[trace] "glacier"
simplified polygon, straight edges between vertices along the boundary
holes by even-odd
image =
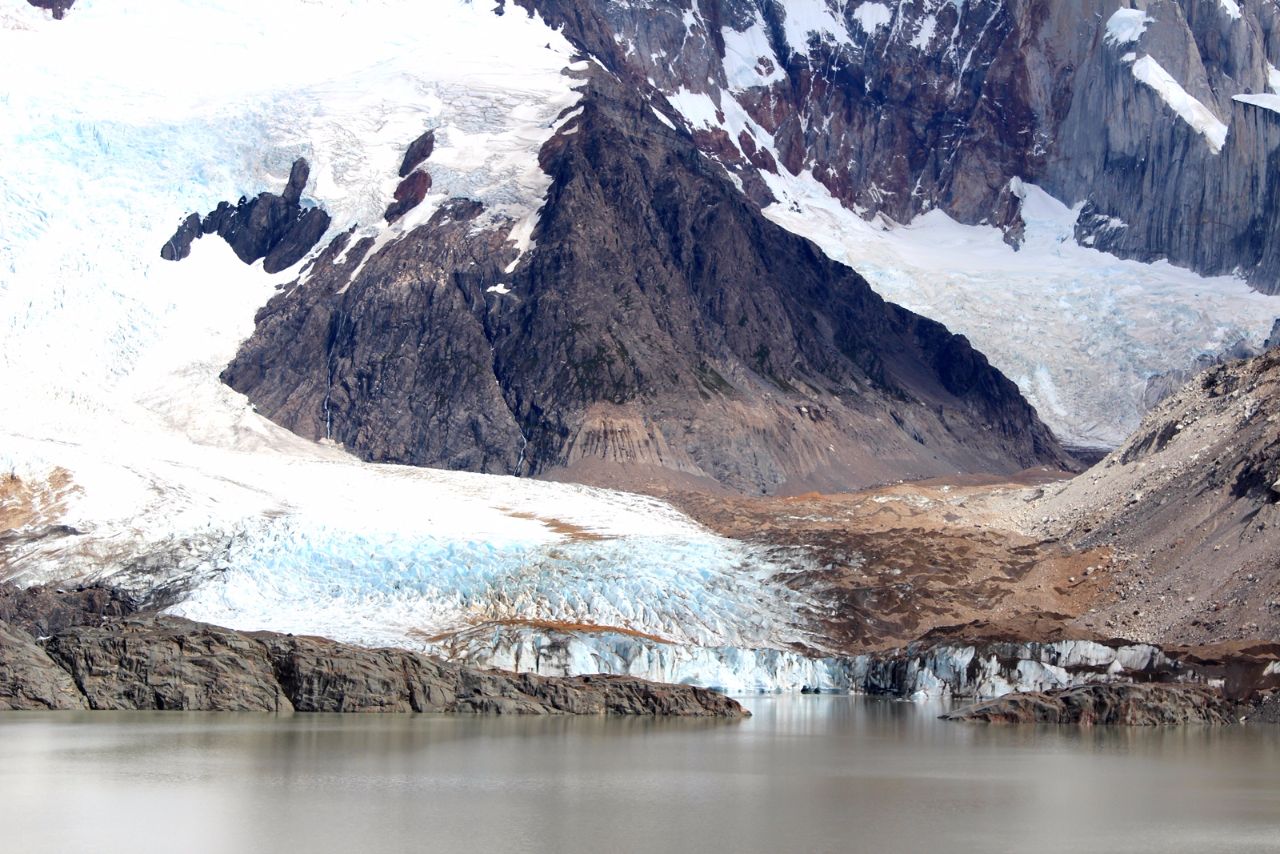
[[[919,696],[1038,685],[1063,677],[1048,660],[1012,675],[991,663],[977,690],[966,680],[972,651],[939,652],[891,678],[876,658],[835,656],[798,621],[787,576],[804,558],[718,537],[660,500],[585,487],[360,463],[332,444],[307,442],[262,418],[217,376],[253,327],[253,315],[297,270],[273,276],[240,263],[219,241],[200,241],[181,265],[160,261],[159,249],[185,213],[282,184],[295,157],[313,165],[306,197],[333,215],[332,235],[351,228],[387,243],[425,219],[450,194],[483,200],[492,220],[525,250],[550,180],[538,169],[537,152],[576,105],[575,74],[585,67],[562,37],[538,19],[456,0],[280,0],[266,5],[245,0],[81,0],[63,22],[18,2],[0,11],[0,144],[6,153],[0,168],[0,388],[0,476],[23,483],[34,499],[1,499],[26,520],[0,547],[4,578],[26,583],[104,580],[168,602],[170,612],[242,629],[269,629],[426,650],[476,664],[565,673],[603,670],[743,690],[888,690]],[[1265,332],[1274,304],[1234,280],[1206,281],[1166,266],[1124,263],[1063,241],[1061,206],[1029,189],[1028,209],[1046,212],[1028,227],[1028,251],[1014,255],[994,229],[960,226],[935,213],[908,225],[863,222],[803,174],[781,178],[769,216],[861,270],[883,294],[962,330],[1018,380],[1054,426],[1078,441],[1112,442],[1136,415],[1133,388],[1148,372],[1179,365],[1194,350]],[[427,127],[437,128],[433,195],[393,228],[380,223],[404,145]],[[672,99],[700,123],[716,115],[700,95]]]

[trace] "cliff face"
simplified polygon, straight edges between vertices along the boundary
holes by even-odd
[[[524,0],[607,66],[639,88],[653,87],[685,113],[703,149],[733,169],[759,204],[771,201],[760,173],[810,171],[838,200],[868,216],[880,211],[900,222],[936,207],[967,223],[995,223],[1017,245],[1022,227],[1015,178],[1036,183],[1079,210],[1077,240],[1124,256],[1147,260],[1162,257],[1205,273],[1242,271],[1264,292],[1280,290],[1280,260],[1267,239],[1278,223],[1273,176],[1280,163],[1280,116],[1265,94],[1280,83],[1280,9],[1267,1],[1169,0],[1054,2],[1047,0],[931,0],[782,3],[775,0],[670,0],[641,4],[612,0]]]
[[[309,438],[329,438],[370,460],[521,474],[567,473],[588,479],[597,464],[668,474],[750,491],[855,486],[891,479],[974,470],[1011,471],[1035,465],[1065,466],[1071,463],[1012,383],[945,327],[882,301],[856,273],[825,258],[813,245],[768,222],[657,104],[604,72],[588,79],[579,110],[542,149],[541,166],[553,180],[529,251],[519,257],[503,232],[479,228],[480,204],[456,199],[439,208],[425,225],[380,248],[342,236],[259,314],[256,331],[223,375],[272,419]]]
[[[38,641],[17,625],[0,620],[0,710],[51,710],[58,709],[310,712],[441,712],[507,714],[660,715],[738,718],[747,714],[736,701],[715,692],[685,685],[665,685],[627,677],[591,676],[563,679],[467,668],[399,649],[365,649],[318,638],[261,632],[246,633],[172,617],[135,615],[105,620],[93,613],[95,603],[78,594],[37,590],[34,596],[18,593],[24,600],[19,620],[71,624]],[[89,594],[112,595],[96,587]]]

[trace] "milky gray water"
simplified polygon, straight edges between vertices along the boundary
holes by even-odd
[[[829,697],[748,697],[754,718],[742,722],[600,719],[513,719],[425,716],[292,716],[155,713],[9,713],[0,715],[0,852],[37,852],[762,851],[918,852],[940,847],[953,852],[1280,852],[1280,728],[1065,729],[948,724],[934,719],[937,710],[888,701]]]

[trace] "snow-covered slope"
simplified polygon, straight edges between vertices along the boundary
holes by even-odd
[[[134,373],[190,292],[200,290],[198,269],[169,270],[156,253],[185,213],[280,185],[296,156],[307,156],[313,168],[308,194],[333,215],[332,233],[380,222],[406,144],[428,127],[437,128],[433,196],[388,232],[401,233],[424,219],[450,194],[483,200],[493,218],[525,219],[534,215],[548,184],[535,158],[559,114],[578,100],[565,69],[570,48],[555,32],[525,15],[496,16],[483,4],[437,0],[435,14],[424,16],[421,4],[400,1],[338,2],[217,0],[210,3],[82,2],[60,23],[16,0],[7,0],[0,45],[5,57],[0,142],[5,152],[0,196],[0,309],[6,342],[0,357],[6,380],[78,397],[100,393],[113,398],[112,381]],[[237,294],[214,321],[234,342],[248,334],[253,311],[271,292],[263,283],[256,294]]]
[[[1075,243],[1071,234],[1078,214],[1037,187],[1014,180],[1013,186],[1022,197],[1026,234],[1022,247],[1015,252],[995,227],[963,225],[936,209],[903,226],[881,217],[868,223],[835,201],[821,184],[805,174],[771,182],[780,201],[765,210],[770,219],[816,242],[830,257],[856,267],[885,298],[944,323],[970,340],[1008,375],[1062,440],[1078,445],[1110,447],[1124,440],[1145,414],[1144,396],[1149,378],[1192,365],[1199,354],[1217,354],[1243,338],[1256,345],[1264,341],[1280,308],[1280,299],[1258,293],[1235,277],[1206,278],[1163,261],[1148,264],[1121,259]]]
[[[759,173],[776,201],[765,209],[766,217],[817,244],[827,255],[858,270],[883,297],[961,332],[1013,381],[1062,440],[1082,446],[1109,447],[1122,442],[1145,414],[1144,396],[1149,378],[1188,367],[1202,354],[1215,354],[1244,339],[1257,346],[1265,339],[1280,308],[1280,299],[1259,293],[1238,276],[1205,277],[1162,261],[1147,263],[1122,259],[1075,242],[1074,230],[1082,205],[1070,208],[1035,185],[1011,178],[1008,193],[1017,200],[1025,231],[1021,247],[1014,249],[995,226],[963,225],[936,208],[902,225],[881,214],[869,221],[837,200],[809,169],[792,176],[786,169]],[[669,99],[695,130],[721,130],[735,140],[745,133],[779,162],[782,156],[772,137],[735,99],[722,95],[718,106],[713,97],[678,89]],[[1111,228],[1128,228],[1117,220]]]

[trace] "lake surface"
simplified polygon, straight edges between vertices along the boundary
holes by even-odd
[[[938,708],[847,696],[747,697],[754,718],[741,722],[605,719],[512,719],[432,716],[244,715],[159,713],[7,713],[0,716],[0,850],[16,852],[179,852],[619,851],[916,852],[940,847],[953,852],[1280,852],[1280,728],[1066,729],[951,724],[935,720]]]

